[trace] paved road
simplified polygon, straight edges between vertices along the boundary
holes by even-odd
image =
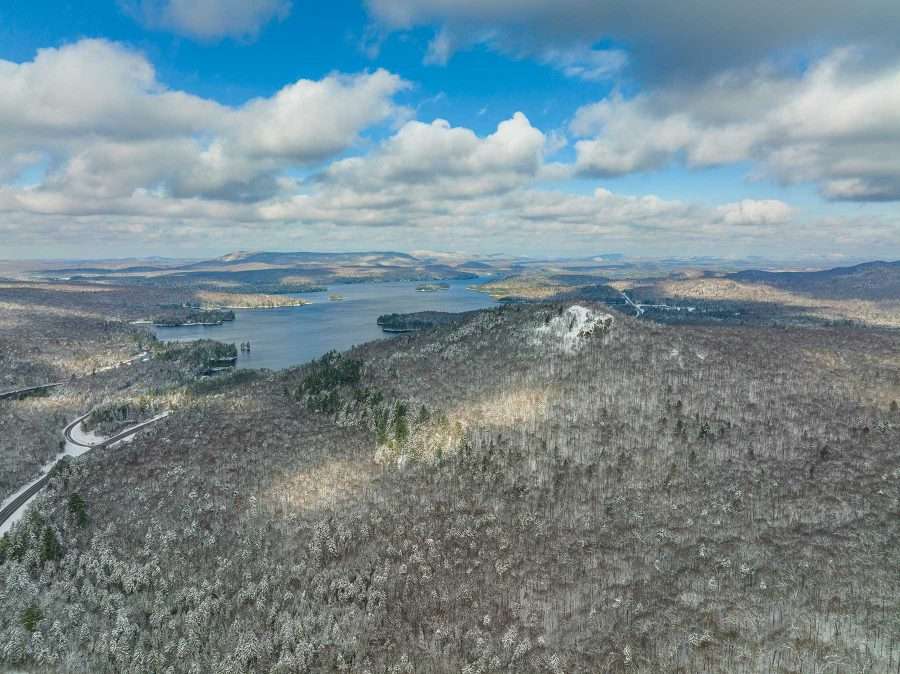
[[[103,438],[95,442],[85,441],[86,436],[74,437],[73,432],[89,413],[80,416],[66,426],[63,433],[67,444],[63,453],[55,459],[42,467],[40,476],[6,499],[0,509],[0,535],[6,533],[15,521],[20,518],[25,508],[39,491],[45,486],[49,479],[51,471],[64,456],[77,456],[93,448],[109,446],[132,436],[145,427],[169,415],[169,410],[146,421],[128,428],[109,438]],[[17,397],[42,390],[63,386],[66,382],[52,383],[22,388],[0,393],[0,399]],[[125,360],[99,369],[95,373],[110,370],[142,360],[149,360],[150,354],[145,351]]]
[[[0,392],[0,399],[14,398],[47,389],[58,387],[64,385],[65,382],[56,382],[47,384],[32,386],[4,392]]]
[[[64,456],[78,456],[92,449],[111,446],[134,435],[144,428],[168,416],[172,411],[165,411],[157,416],[130,427],[112,436],[94,441],[84,435],[76,437],[75,433],[80,423],[91,414],[89,412],[75,419],[64,428],[63,432],[67,445],[62,455],[44,466],[41,476],[21,489],[7,500],[0,511],[0,535],[5,534],[11,527],[14,522],[21,518],[27,505],[46,484],[53,469]]]
[[[14,398],[47,389],[59,387],[64,385],[69,382],[56,382],[45,384],[32,386],[4,392],[0,392],[0,400],[8,398]],[[149,353],[145,351],[137,355],[125,360],[96,370],[94,374],[111,370],[124,365],[127,365],[142,359],[149,359]],[[89,375],[83,375],[82,378]],[[73,379],[78,379],[78,376]]]
[[[166,411],[143,422],[133,425],[114,435],[97,442],[85,442],[72,436],[73,431],[90,413],[86,414],[69,424],[64,430],[64,436],[66,441],[81,447],[91,449],[110,446],[122,440],[135,434],[145,427],[169,415],[172,411]]]
[[[32,484],[27,487],[18,494],[4,507],[0,511],[0,527],[2,527],[8,520],[28,503],[46,484],[50,478],[49,471]],[[5,526],[2,532],[5,533]]]
[[[624,291],[620,291],[625,300],[628,305],[634,308],[636,312],[636,316],[639,317],[644,314],[644,310],[641,305],[635,303],[631,299]]]

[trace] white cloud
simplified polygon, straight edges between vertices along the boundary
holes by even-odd
[[[505,194],[529,184],[541,171],[545,137],[522,113],[516,113],[513,117],[500,123],[495,132],[482,138],[469,129],[451,126],[444,120],[436,120],[430,124],[414,121],[408,122],[369,155],[339,160],[330,165],[312,184],[313,192],[263,206],[262,211],[266,217],[287,219],[306,216],[312,213],[330,213],[338,222],[355,212],[375,223],[386,213],[385,222],[393,222],[432,210],[445,212],[465,210],[482,198]]]
[[[410,229],[427,236],[439,233],[475,236],[480,240],[502,239],[572,241],[609,236],[657,246],[663,241],[685,243],[707,242],[725,236],[752,238],[772,235],[772,227],[788,223],[793,211],[780,201],[746,201],[712,208],[653,196],[625,196],[601,188],[588,195],[535,188],[538,181],[557,171],[564,177],[566,168],[542,163],[547,138],[520,113],[499,124],[495,132],[481,138],[466,128],[454,128],[441,119],[429,124],[409,122],[367,156],[336,161],[310,184],[304,194],[272,200],[258,207],[261,219],[293,222],[307,226]]]
[[[76,142],[86,137],[135,138],[196,133],[202,129],[207,119],[218,120],[226,110],[217,103],[181,92],[167,90],[157,81],[153,67],[141,54],[105,40],[84,40],[56,49],[40,49],[33,61],[20,64],[0,59],[0,148],[7,151],[11,147],[32,145],[36,140],[47,139],[64,143]]]
[[[513,117],[500,123],[494,133],[481,139],[468,128],[452,127],[446,120],[436,120],[429,125],[415,120],[407,123],[369,157],[342,160],[334,163],[326,173],[327,179],[336,183],[342,183],[353,180],[360,184],[376,182],[379,189],[388,185],[403,187],[407,185],[445,183],[448,190],[453,191],[454,185],[472,179],[480,181],[499,178],[515,186],[536,175],[541,166],[545,139],[543,133],[532,126],[524,114],[517,112]]]
[[[233,236],[257,237],[260,230],[290,238],[289,232],[328,232],[329,237],[372,239],[376,230],[387,230],[420,240],[448,242],[469,236],[480,243],[559,241],[588,245],[599,237],[657,247],[663,244],[699,245],[729,234],[751,240],[791,214],[778,202],[746,202],[714,208],[651,196],[624,196],[600,188],[587,195],[536,189],[537,182],[558,171],[562,178],[567,167],[543,163],[548,138],[518,112],[484,137],[439,119],[429,124],[410,120],[365,156],[337,160],[310,179],[270,193],[265,184],[254,194],[252,181],[271,175],[258,172],[255,161],[218,161],[212,145],[199,163],[188,139],[154,139],[133,143],[110,141],[88,145],[66,165],[66,172],[52,175],[41,188],[0,187],[0,208],[6,218],[65,222],[64,231],[70,233],[94,226],[98,236],[129,236],[155,240],[161,230],[194,242],[202,231],[214,231],[216,222]],[[164,167],[155,178],[166,183],[167,189],[153,189],[146,166]],[[227,200],[215,190],[230,189]]]
[[[373,73],[358,75],[331,75],[320,81],[302,80],[285,87],[272,97],[250,101],[235,112],[229,121],[230,133],[237,147],[253,156],[283,157],[301,161],[319,159],[344,149],[353,141],[358,131],[399,111],[390,97],[407,86],[399,77],[384,70],[378,70]]]
[[[202,196],[249,201],[272,195],[279,187],[278,174],[286,167],[315,163],[350,148],[364,129],[405,112],[392,101],[395,94],[407,86],[402,79],[384,70],[354,75],[330,75],[320,80],[298,80],[270,97],[255,99],[235,108],[183,92],[170,90],[157,80],[153,67],[142,54],[104,40],[85,40],[56,49],[41,49],[33,61],[20,64],[0,60],[0,145],[0,174],[11,175],[23,169],[22,157],[49,157],[50,163],[46,183],[36,189],[55,190],[85,198],[108,198],[128,195],[138,189],[159,190],[180,197]]]
[[[130,2],[126,0],[123,4],[127,12],[151,28],[168,30],[186,36],[203,40],[214,40],[228,37],[244,40],[254,40],[264,25],[275,19],[283,19],[291,12],[291,2],[287,0],[135,0]]]
[[[601,188],[587,194],[548,189],[546,181],[570,178],[572,165],[547,163],[544,158],[563,144],[559,134],[546,135],[518,112],[484,136],[445,121],[407,121],[363,155],[333,159],[344,151],[360,149],[359,136],[373,125],[406,119],[408,111],[395,104],[395,95],[408,84],[386,71],[297,81],[268,96],[234,107],[165,87],[142,54],[110,42],[89,40],[41,52],[29,63],[0,62],[0,228],[6,249],[38,252],[52,244],[91,255],[98,244],[139,245],[254,247],[259,245],[306,246],[404,240],[413,245],[452,246],[468,238],[474,247],[572,250],[628,248],[649,254],[715,250],[724,239],[737,246],[784,244],[785,238],[820,240],[825,247],[846,240],[848,248],[877,242],[900,249],[897,220],[872,218],[847,233],[847,221],[836,217],[815,227],[780,201],[764,200],[709,206],[649,196],[620,195]],[[609,166],[649,166],[682,152],[702,164],[723,147],[714,134],[741,122],[736,111],[752,109],[776,116],[816,118],[800,104],[805,88],[761,74],[753,88],[725,82],[713,89],[610,102],[612,112],[586,107],[573,123],[573,130],[596,137],[581,141],[605,143]],[[815,147],[822,134],[807,127],[778,161],[817,170]],[[838,87],[837,94],[885,83],[875,75],[848,75],[841,66],[831,80],[823,74],[815,88],[847,79],[854,87]],[[815,122],[830,125],[827,133],[860,142],[851,116],[838,110],[838,117]],[[867,95],[868,122],[878,135],[891,126],[890,111],[872,108],[878,101]],[[773,92],[793,89],[795,106],[772,106]],[[659,124],[648,150],[639,144],[648,124]],[[842,160],[858,172],[865,157],[850,152]],[[750,127],[748,149],[729,153],[756,152],[758,131]],[[316,173],[302,180],[287,170],[300,166]],[[16,176],[38,164],[25,185]],[[683,102],[697,93],[696,110]],[[846,182],[841,189],[861,189]]]
[[[740,201],[723,205],[717,208],[716,212],[720,215],[722,223],[728,226],[760,226],[781,225],[788,221],[794,210],[787,204],[779,200],[753,200],[747,199]]]
[[[839,49],[795,78],[766,69],[726,72],[692,87],[674,87],[643,94],[629,100],[617,95],[578,110],[569,129],[583,138],[576,143],[577,168],[584,175],[610,176],[657,169],[679,160],[692,167],[714,166],[750,160],[758,162],[763,171],[785,183],[813,182],[830,199],[875,200],[900,199],[900,62],[864,68],[858,52]]]

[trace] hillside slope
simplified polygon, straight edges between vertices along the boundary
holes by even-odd
[[[730,274],[726,277],[739,282],[760,283],[786,290],[808,294],[813,297],[831,299],[896,300],[900,297],[900,261],[891,262],[875,261],[852,266],[805,272],[774,272],[751,270]]]
[[[606,314],[602,306],[519,305],[477,313],[460,323],[332,355],[299,369],[233,385],[226,380],[189,396],[173,416],[129,445],[88,455],[58,476],[36,514],[3,545],[0,568],[0,656],[7,665],[59,671],[376,672],[735,672],[895,672],[899,656],[900,585],[895,571],[900,560],[900,415],[900,358],[895,334],[853,329],[669,328]],[[74,493],[84,498],[88,522],[81,525],[70,507]]]

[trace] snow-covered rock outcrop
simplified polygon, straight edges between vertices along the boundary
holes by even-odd
[[[535,334],[538,342],[542,344],[555,345],[561,350],[567,353],[574,353],[589,338],[609,329],[613,321],[613,316],[606,313],[601,313],[580,305],[572,305],[560,314],[547,318],[545,323],[535,328]]]

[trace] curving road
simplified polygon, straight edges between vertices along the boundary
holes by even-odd
[[[89,450],[99,447],[107,447],[131,437],[145,427],[169,415],[169,410],[146,421],[128,428],[108,438],[104,438],[80,431],[80,424],[90,413],[80,416],[66,426],[63,431],[66,444],[63,452],[41,468],[40,475],[0,503],[0,536],[6,533],[22,516],[26,507],[48,481],[52,470],[64,456],[79,456]],[[57,382],[0,392],[0,400],[7,398],[16,398],[47,389],[63,386],[69,382]],[[135,356],[111,365],[96,370],[94,374],[111,370],[140,361],[150,360],[150,352],[144,351]],[[84,378],[90,375],[75,378]]]
[[[82,448],[91,449],[110,446],[135,434],[145,427],[168,416],[172,411],[167,410],[143,422],[139,423],[127,428],[112,436],[91,442],[89,438],[86,443],[84,434],[79,438],[73,437],[73,433],[77,427],[90,413],[84,415],[78,418],[64,428],[64,436],[67,442]]]
[[[65,450],[58,456],[42,467],[40,476],[6,499],[0,508],[0,536],[9,531],[13,524],[20,520],[27,506],[48,481],[52,470],[64,456],[79,456],[92,449],[111,446],[133,436],[144,428],[170,415],[172,411],[168,410],[152,418],[127,428],[112,436],[103,438],[80,430],[80,423],[89,416],[89,412],[75,419],[64,428],[63,433],[66,443]]]

